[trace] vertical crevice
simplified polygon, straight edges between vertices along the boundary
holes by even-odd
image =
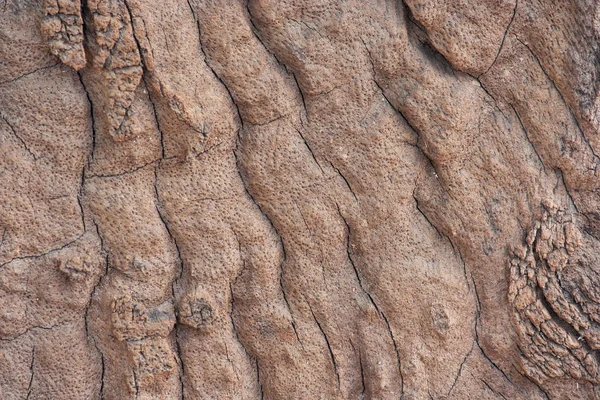
[[[260,370],[258,362],[258,360],[256,360],[255,365],[257,373],[257,378],[259,386],[261,400],[264,400],[264,392],[262,383],[260,377]]]
[[[100,233],[97,223],[92,218],[92,222],[94,226],[97,235],[100,241],[100,249],[104,256],[104,263],[105,267],[103,273],[94,286],[90,294],[90,298],[84,310],[84,324],[87,340],[92,342],[93,345],[100,357],[101,365],[101,375],[99,396],[100,400],[104,398],[105,370],[105,358],[104,354],[100,349],[93,334],[90,332],[89,323],[89,311],[92,305],[93,298],[99,295],[99,289],[104,280],[107,276],[109,271],[109,253],[105,248],[104,243],[104,239]]]
[[[86,95],[88,102],[90,111],[89,113],[91,121],[92,138],[91,143],[91,149],[88,158],[88,166],[92,162],[94,157],[97,140],[96,124],[94,116],[94,106],[89,93],[83,79],[81,71],[77,71],[77,74],[82,87]]]
[[[350,249],[351,237],[351,229],[346,219],[343,215],[339,207],[336,202],[338,214],[345,225],[346,235],[346,248],[347,256],[349,260],[360,287],[362,291],[367,297],[374,308],[377,314],[381,317],[385,324],[395,352],[396,356],[398,372],[402,382],[402,394],[404,391],[404,381],[402,369],[400,353],[388,319],[381,309],[378,306],[374,299],[364,285],[361,277],[353,259]]]
[[[296,130],[302,139],[306,147],[310,153],[313,160],[318,167],[322,174],[325,175],[325,173],[317,159],[316,156],[311,147],[300,130],[296,128]]]
[[[32,351],[30,366],[30,379],[28,385],[27,391],[26,400],[29,399],[32,393],[32,389],[34,378],[34,374],[35,354],[35,346],[34,348],[33,346]]]
[[[486,352],[480,342],[478,329],[481,316],[482,307],[481,302],[476,284],[474,279],[471,275],[472,286],[473,285],[476,302],[476,314],[474,326],[474,337],[475,343],[488,363],[496,370],[501,373],[504,378],[513,386],[515,385],[508,376],[491,358]]]
[[[178,356],[179,366],[181,370],[179,375],[179,379],[181,395],[181,400],[185,400],[185,386],[184,382],[185,378],[185,367],[182,355],[181,346],[181,342],[179,336],[180,329],[179,329],[177,323],[174,328],[175,338],[176,351]]]
[[[478,76],[478,78],[487,73],[495,64],[498,59],[500,54],[502,50],[507,36],[510,28],[515,18],[517,10],[518,4],[518,0],[515,0],[515,5],[513,9],[511,18],[506,28],[496,55],[493,61],[487,69],[482,73]]]
[[[332,364],[337,380],[338,392],[341,386],[340,377],[335,356],[328,338],[320,323],[316,317],[309,302],[307,302],[308,307],[315,322],[325,341],[330,357]]]

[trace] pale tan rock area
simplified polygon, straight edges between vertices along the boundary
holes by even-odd
[[[0,3],[0,399],[596,399],[600,397],[600,27],[600,1],[588,0],[5,0]]]

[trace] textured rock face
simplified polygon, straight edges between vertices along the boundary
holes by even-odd
[[[600,395],[600,158],[600,5],[591,0],[299,1],[249,0],[8,0],[0,5],[0,399],[466,399],[593,399]]]

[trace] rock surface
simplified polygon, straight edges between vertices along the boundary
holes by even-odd
[[[0,399],[59,399],[594,399],[600,396],[600,114],[600,4],[592,0],[369,0],[164,0],[6,0],[0,6]]]

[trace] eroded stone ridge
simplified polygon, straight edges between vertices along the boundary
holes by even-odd
[[[568,376],[577,379],[583,379],[596,383],[600,382],[599,362],[596,350],[600,349],[600,294],[597,283],[600,277],[586,262],[585,250],[588,246],[582,244],[585,238],[580,230],[575,216],[559,209],[547,207],[547,214],[527,233],[524,245],[513,250],[510,266],[509,301],[514,307],[515,325],[521,340],[520,347],[523,354],[522,365],[526,374],[539,383],[549,378]]]
[[[41,32],[47,43],[51,53],[55,55],[65,64],[70,66],[76,70],[82,69],[86,64],[86,58],[83,43],[84,38],[83,29],[83,21],[81,13],[81,4],[80,0],[43,0],[43,7],[44,17],[41,24]]]

